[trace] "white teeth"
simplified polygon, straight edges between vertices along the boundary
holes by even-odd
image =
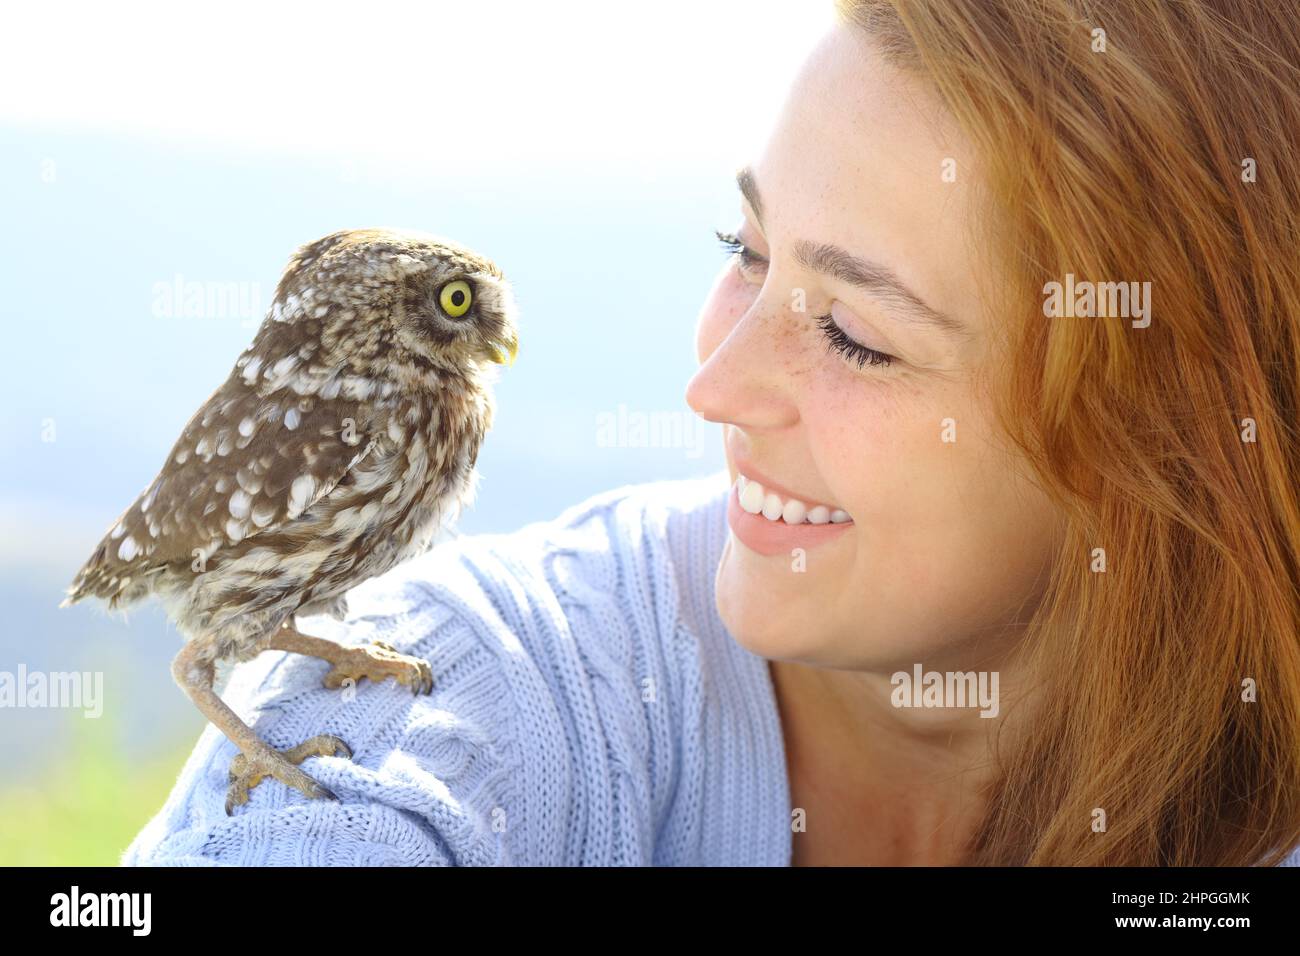
[[[751,514],[757,514],[762,510],[764,498],[763,489],[757,483],[741,478],[744,483],[740,492],[740,504],[745,511]]]
[[[782,519],[788,524],[798,524],[802,523],[806,515],[807,509],[803,503],[795,499],[791,499],[786,503],[782,513]]]
[[[740,506],[747,513],[756,515],[761,514],[770,521],[783,521],[790,526],[805,523],[817,525],[829,523],[846,523],[852,520],[848,512],[842,509],[819,505],[810,508],[802,501],[795,499],[784,500],[777,494],[765,491],[759,483],[739,474],[736,484]]]

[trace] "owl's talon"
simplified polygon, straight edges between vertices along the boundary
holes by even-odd
[[[229,785],[225,807],[226,815],[231,815],[235,806],[243,805],[249,798],[249,791],[268,776],[312,799],[338,800],[338,796],[296,766],[309,757],[324,756],[338,756],[351,760],[353,752],[341,738],[328,734],[320,734],[281,752],[268,747],[242,752],[232,760],[228,775]]]
[[[324,686],[333,689],[342,686],[346,680],[358,681],[362,678],[367,678],[376,684],[392,676],[399,685],[409,685],[413,694],[430,693],[433,685],[431,665],[423,659],[400,653],[392,645],[377,641],[363,647],[345,648],[324,679]]]
[[[417,679],[412,681],[412,690],[413,694],[417,695],[422,693],[426,694],[430,692],[432,688],[432,683],[431,666],[426,661],[420,659]]]

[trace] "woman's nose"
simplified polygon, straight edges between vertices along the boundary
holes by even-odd
[[[771,308],[760,297],[730,328],[704,360],[687,385],[685,396],[688,405],[699,415],[708,421],[731,424],[749,428],[781,428],[794,424],[798,419],[798,412],[773,346],[773,321],[762,310]]]

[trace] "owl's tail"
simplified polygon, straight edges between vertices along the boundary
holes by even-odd
[[[93,555],[77,573],[74,579],[66,590],[66,596],[58,607],[63,608],[71,606],[87,597],[93,596],[102,597],[112,600],[111,589],[106,588],[107,582],[103,573],[107,542],[100,543]]]
[[[123,576],[121,563],[110,560],[110,540],[107,536],[98,546],[90,558],[78,572],[66,591],[64,600],[59,604],[60,609],[69,607],[88,597],[98,598],[106,601],[111,610],[133,603],[149,592],[149,576],[163,568],[137,568],[135,575]]]

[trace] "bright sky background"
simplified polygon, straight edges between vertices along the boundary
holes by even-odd
[[[453,169],[461,156],[481,170],[487,156],[503,165],[619,161],[650,166],[715,158],[724,146],[738,162],[781,99],[791,71],[831,19],[830,0],[658,0],[650,4],[587,0],[494,0],[276,3],[234,0],[218,4],[17,3],[8,5],[0,41],[0,122],[156,135],[237,149],[348,152],[363,162],[415,162]]]

